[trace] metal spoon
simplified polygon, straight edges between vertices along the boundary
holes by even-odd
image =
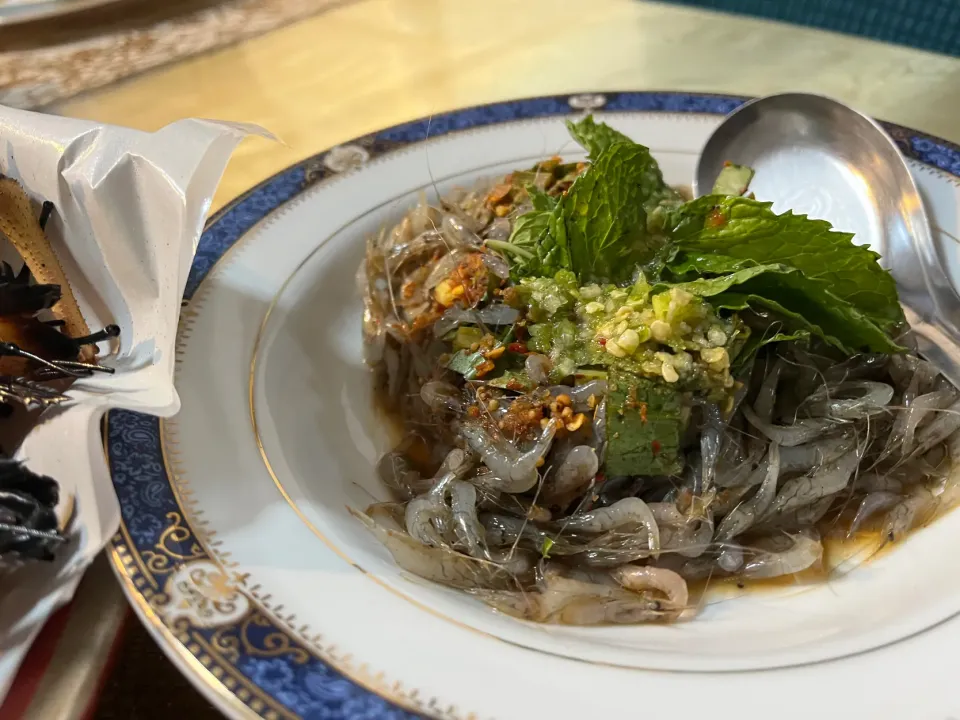
[[[693,185],[696,197],[709,193],[725,161],[752,167],[757,171],[749,187],[759,200],[771,201],[776,213],[790,211],[829,221],[835,229],[854,233],[854,242],[868,245],[882,256],[881,263],[894,274],[907,317],[916,335],[920,350],[956,384],[960,381],[960,298],[945,273],[941,250],[934,242],[921,198],[908,166],[893,141],[874,120],[836,100],[812,94],[787,93],[751,100],[729,114],[711,135],[700,154]]]

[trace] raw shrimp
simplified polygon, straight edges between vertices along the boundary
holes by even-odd
[[[890,492],[898,495],[902,492],[903,484],[900,480],[886,473],[870,472],[860,474],[853,485],[855,489],[865,491],[869,493],[880,492]]]
[[[828,496],[833,495],[846,487],[862,456],[858,450],[851,450],[830,466],[822,468],[811,475],[795,478],[784,483],[773,504],[769,514],[782,514],[817,501]]]
[[[765,451],[766,442],[750,442],[750,454],[730,470],[718,470],[715,480],[716,485],[721,488],[738,488],[743,486],[750,487],[745,484],[754,479],[753,470]],[[760,478],[755,481],[760,483]]]
[[[923,486],[919,486],[914,489],[891,509],[882,527],[881,534],[885,542],[899,542],[914,527],[923,521],[927,515],[931,514],[937,503],[937,499],[931,491]]]
[[[517,310],[502,304],[495,304],[479,310],[469,309],[455,306],[447,310],[435,324],[433,330],[436,337],[441,338],[464,323],[468,323],[483,326],[501,326],[512,325],[518,318],[519,314]]]
[[[482,242],[478,236],[470,229],[465,224],[462,219],[448,213],[443,213],[443,217],[440,226],[440,230],[446,240],[453,245],[459,247],[470,247],[479,248],[482,246]],[[509,267],[507,270],[509,276]]]
[[[701,434],[700,446],[702,463],[701,472],[694,480],[693,495],[698,498],[708,495],[713,489],[717,462],[720,450],[721,434],[725,426],[719,407],[715,404],[707,404],[704,410],[705,422]]]
[[[645,479],[627,476],[607,477],[598,488],[598,503],[602,506],[608,506],[626,497],[636,496],[645,484]]]
[[[901,500],[900,496],[892,492],[882,491],[870,493],[863,498],[853,519],[847,534],[848,538],[852,537],[869,519],[878,513],[891,508]]]
[[[405,533],[381,526],[366,514],[350,509],[351,514],[362,522],[367,528],[387,549],[401,568],[427,580],[454,587],[466,589],[482,588],[505,589],[516,587],[518,581],[512,574],[498,564],[464,555],[446,547],[433,547],[425,545]]]
[[[527,519],[493,513],[484,515],[481,519],[488,545],[499,547],[516,544],[520,538],[528,540],[536,547],[540,549],[549,537],[548,533],[540,529]]]
[[[628,624],[663,619],[665,614],[661,608],[661,602],[618,587],[549,575],[542,583],[539,593],[495,592],[483,591],[475,593],[488,604],[506,614],[536,622],[582,626],[613,624]]]
[[[429,489],[430,481],[424,481],[421,477],[420,473],[412,469],[408,460],[402,452],[392,451],[383,455],[377,465],[378,474],[382,482],[405,499],[409,499]]]
[[[527,170],[448,194],[432,205],[424,198],[393,227],[368,240],[362,270],[364,352],[375,368],[378,397],[402,421],[407,440],[380,460],[377,471],[398,501],[370,507],[376,531],[401,565],[436,581],[471,589],[505,612],[541,622],[589,624],[675,619],[689,601],[685,579],[719,576],[761,578],[796,572],[816,563],[823,551],[815,528],[837,525],[836,535],[881,525],[893,541],[960,496],[960,393],[927,361],[917,357],[918,341],[905,326],[892,340],[906,346],[903,353],[845,353],[816,339],[794,341],[772,336],[785,327],[785,318],[771,310],[718,310],[709,297],[699,299],[669,325],[674,338],[647,330],[662,309],[655,295],[608,282],[611,278],[541,277],[526,248],[510,244],[520,218],[539,200],[522,189],[530,176],[541,191],[559,199],[584,168],[552,159]],[[610,379],[621,374],[643,376],[627,404],[634,414],[608,406]],[[639,343],[629,356],[609,353],[634,335]],[[686,294],[671,291],[669,314],[686,303]],[[668,356],[679,377],[667,382],[662,357]],[[748,332],[754,334],[749,353],[741,343]]]
[[[533,499],[513,494],[498,494],[495,502],[489,502],[487,509],[498,509],[535,522],[549,522],[552,518],[552,513],[547,509],[533,502]]]
[[[669,529],[665,532],[665,536],[662,541],[662,550],[669,552],[673,552],[685,557],[694,558],[704,553],[710,546],[714,531],[714,524],[712,518],[688,518],[686,524],[677,532],[673,532]]]
[[[918,380],[918,393],[925,394],[933,390],[933,386],[940,375],[936,368],[930,363],[915,355],[903,354],[895,354],[890,356],[889,364],[891,373],[897,383],[903,386],[908,384],[915,375]]]
[[[716,557],[709,556],[705,556],[687,560],[677,568],[677,572],[684,578],[688,580],[700,580],[708,578],[718,573],[723,568],[718,568]]]
[[[653,553],[657,552],[660,548],[659,530],[653,514],[645,503],[638,498],[632,497],[621,500],[609,507],[571,516],[555,523],[564,529],[577,530],[594,533],[601,533],[628,524],[645,526],[649,536],[648,546]]]
[[[746,496],[750,491],[753,486],[745,484],[739,486],[721,489],[718,492],[712,508],[716,518],[722,518],[731,512]]]
[[[405,513],[405,522],[407,533],[413,538],[425,544],[438,547],[447,544],[444,534],[451,514],[446,504],[446,496],[453,482],[472,468],[472,459],[469,454],[456,447],[448,453],[434,479],[432,488],[426,493],[410,501],[407,505]],[[476,501],[476,494],[474,490],[474,505]]]
[[[823,378],[828,383],[854,381],[873,376],[884,368],[888,363],[889,356],[882,353],[865,353],[852,356],[843,362],[833,366],[824,371]]]
[[[552,363],[548,357],[535,353],[531,353],[525,358],[524,367],[526,372],[531,381],[537,385],[546,385],[549,380],[549,374],[552,368]]]
[[[477,495],[476,488],[469,483],[461,480],[455,480],[450,486],[451,506],[454,530],[458,539],[467,549],[471,556],[489,559],[484,540],[484,531],[477,515]]]
[[[850,433],[845,433],[840,435],[821,439],[810,443],[790,447],[782,448],[780,452],[781,473],[786,473],[809,470],[837,460],[842,455],[856,446],[855,437]]]
[[[831,497],[826,497],[808,506],[798,508],[795,512],[795,526],[799,528],[803,528],[814,525],[821,520],[832,506],[835,498]],[[780,519],[786,519],[784,515]]]
[[[542,495],[542,503],[547,506],[564,506],[581,493],[588,484],[594,480],[599,469],[599,460],[593,447],[585,445],[579,445],[572,448],[567,454],[551,480],[545,485]]]
[[[650,551],[645,547],[627,548],[616,550],[588,549],[571,555],[571,561],[593,568],[615,568],[650,556]]]
[[[648,506],[653,514],[659,531],[661,550],[665,552],[676,553],[686,557],[696,557],[703,553],[710,545],[714,529],[712,519],[704,518],[693,518],[683,513],[672,503],[652,503]]]
[[[756,579],[769,578],[798,573],[809,568],[820,561],[822,557],[823,549],[819,539],[805,533],[801,533],[791,536],[786,536],[792,543],[790,548],[780,551],[761,552],[745,564],[740,573],[743,577]]]
[[[449,510],[444,503],[431,496],[425,495],[414,499],[408,502],[405,511],[405,527],[410,537],[423,544],[435,547],[440,547],[447,544],[441,529],[445,523]]]
[[[754,402],[754,411],[761,420],[767,423],[772,421],[776,400],[776,392],[779,381],[784,365],[784,361],[779,357],[765,377],[758,391],[757,396]]]
[[[903,414],[906,418],[902,438],[903,454],[909,453],[913,445],[917,427],[932,410],[939,410],[950,404],[956,397],[956,391],[952,388],[946,388],[916,397]]]
[[[884,407],[890,402],[894,394],[894,388],[888,384],[865,380],[840,382],[835,386],[826,385],[807,398],[801,406],[801,410],[813,417],[828,417],[844,419],[860,419],[883,411]]]
[[[757,471],[763,471],[764,478],[755,495],[749,500],[743,502],[731,511],[721,523],[714,538],[721,542],[729,540],[750,528],[756,520],[766,513],[776,496],[777,483],[780,471],[780,459],[779,446],[775,443],[771,443],[767,458]]]
[[[717,559],[717,564],[720,569],[729,573],[735,573],[743,566],[744,558],[743,548],[733,545],[728,545],[723,547]]]
[[[494,488],[502,492],[511,493],[525,492],[536,484],[539,478],[537,466],[549,448],[559,425],[558,420],[550,420],[533,447],[522,453],[511,443],[494,440],[480,423],[466,423],[461,426],[461,433],[473,451],[480,455],[483,461],[493,474],[504,480],[505,486]]]
[[[747,420],[758,430],[771,440],[782,446],[791,447],[806,443],[835,429],[844,421],[839,419],[825,418],[805,418],[797,421],[793,424],[784,426],[771,424],[763,421],[745,404],[742,411]]]
[[[667,601],[673,608],[682,609],[687,606],[689,597],[686,581],[674,571],[665,568],[632,566],[617,568],[611,574],[615,581],[627,589],[636,592],[641,592],[647,590],[656,590],[666,595]]]
[[[897,450],[902,451],[908,425],[913,417],[912,406],[918,394],[920,372],[914,372],[909,384],[904,390],[901,397],[901,403],[906,410],[898,414],[890,433],[887,445],[881,454],[879,460],[883,460]]]
[[[594,411],[594,417],[592,425],[592,430],[593,434],[592,443],[601,459],[603,460],[606,442],[606,415],[607,401],[605,396],[598,403]]]
[[[429,408],[435,411],[446,411],[455,412],[462,409],[463,403],[457,388],[448,383],[440,381],[426,382],[421,388],[420,395],[422,400]]]

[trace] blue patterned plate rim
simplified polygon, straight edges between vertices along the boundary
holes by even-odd
[[[239,714],[269,719],[304,718],[311,720],[398,720],[426,715],[452,719],[461,717],[454,708],[442,708],[399,689],[390,693],[357,677],[352,679],[317,657],[255,606],[247,616],[232,625],[209,628],[195,627],[182,618],[167,626],[152,608],[165,599],[165,582],[185,561],[214,560],[204,550],[186,519],[168,472],[158,418],[125,411],[111,412],[105,433],[105,446],[121,510],[121,526],[108,548],[118,577],[143,622],[169,645],[163,649],[178,658],[195,685]],[[579,111],[726,114],[750,98],[730,95],[663,91],[629,91],[545,96],[474,106],[404,123],[357,138],[344,145],[361,147],[373,158],[439,135],[518,120],[564,115]],[[220,258],[259,221],[334,172],[325,163],[329,149],[280,171],[230,202],[211,217],[201,238],[184,293],[185,306]],[[960,178],[960,145],[901,126],[881,121],[904,155]]]

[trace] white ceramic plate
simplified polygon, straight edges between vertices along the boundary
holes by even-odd
[[[742,101],[736,98],[666,93],[619,93],[533,99],[469,109],[393,128],[331,150],[278,175],[239,199],[211,222],[194,262],[181,323],[177,379],[183,408],[174,422],[119,411],[111,415],[107,447],[125,522],[112,547],[115,565],[139,613],[169,654],[213,701],[231,716],[334,718],[406,717],[406,710],[442,718],[688,717],[705,713],[720,719],[839,717],[945,719],[960,712],[951,672],[960,655],[960,565],[952,548],[960,534],[960,514],[950,515],[911,537],[902,547],[830,584],[751,593],[706,607],[696,621],[682,625],[599,628],[540,627],[495,614],[463,595],[401,574],[384,549],[345,511],[387,496],[374,478],[373,464],[387,445],[386,432],[372,409],[369,375],[360,354],[360,302],[354,279],[366,236],[397,217],[423,189],[430,195],[485,175],[500,174],[556,153],[578,156],[561,117],[588,109],[652,149],[669,183],[689,183],[699,149],[720,117]],[[944,252],[956,253],[949,236],[960,236],[960,149],[906,129],[886,126],[909,158]]]

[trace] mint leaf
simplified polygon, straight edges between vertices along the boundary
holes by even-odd
[[[526,188],[532,204],[534,211],[552,212],[558,204],[558,199],[544,192],[535,186],[530,185]]]
[[[884,333],[889,333],[904,321],[893,277],[877,263],[880,256],[865,247],[854,245],[851,234],[834,231],[829,223],[789,213],[778,215],[771,210],[771,204],[740,197],[706,196],[680,207],[670,214],[667,225],[685,257],[703,258],[715,253],[746,264],[782,263],[797,269],[807,278],[821,281],[833,296],[847,303]]]
[[[758,264],[748,260],[733,258],[718,253],[700,254],[676,251],[673,257],[667,258],[666,265],[672,275],[680,282],[691,279],[696,279],[706,275],[718,275],[736,272],[741,269],[754,266]]]
[[[558,229],[562,225],[570,255],[570,267],[582,281],[622,281],[629,278],[638,265],[652,258],[661,243],[647,234],[645,202],[662,191],[663,183],[659,169],[646,147],[634,143],[616,142],[604,149],[592,165],[576,179],[567,194],[559,203]]]
[[[602,152],[615,143],[624,143],[633,144],[632,140],[622,133],[611,128],[604,123],[597,124],[590,114],[578,122],[566,120],[566,127],[575,141],[588,151],[588,156],[591,161],[596,160]]]
[[[676,258],[670,269],[674,275],[696,279],[670,284],[661,284],[654,288],[655,293],[669,287],[679,288],[698,296],[711,298],[712,305],[733,310],[742,310],[749,307],[755,310],[771,310],[779,314],[792,333],[812,333],[846,354],[854,354],[865,349],[878,352],[895,352],[900,349],[872,320],[851,304],[834,295],[825,281],[807,276],[787,264],[752,265],[747,261],[720,255]],[[734,269],[726,274],[709,277],[704,275],[726,269]]]
[[[524,214],[517,219],[507,242],[487,240],[486,245],[509,256],[512,270],[518,276],[540,275],[544,272],[542,265],[542,244],[550,230],[551,216],[550,211],[534,210]]]
[[[828,295],[815,299],[789,288],[777,289],[777,300],[765,293],[771,292],[769,287],[755,287],[746,284],[738,288],[738,292],[722,293],[712,298],[711,302],[715,307],[733,310],[755,309],[773,311],[783,323],[784,330],[790,334],[805,332],[820,338],[848,356],[866,349],[877,352],[897,352],[901,350],[888,336],[867,320],[852,306]],[[759,290],[759,294],[749,290]]]
[[[810,333],[804,330],[798,330],[792,333],[770,332],[762,333],[752,333],[739,349],[732,361],[732,371],[736,375],[751,362],[762,346],[778,342],[800,341],[805,343],[809,341]]]
[[[903,350],[867,316],[855,306],[833,294],[831,286],[821,281],[796,273],[773,276],[769,274],[760,275],[737,286],[738,291],[758,298],[757,302],[771,309],[784,308],[802,317],[805,322],[804,328],[821,337],[849,355],[864,351],[893,353]]]
[[[662,382],[650,380],[612,368],[609,372],[607,403],[607,443],[605,459],[605,472],[609,475],[670,475],[679,473],[682,467],[679,451],[682,424],[682,396],[678,391]]]
[[[671,288],[680,289],[701,297],[710,297],[724,292],[762,274],[770,272],[782,274],[796,272],[794,268],[780,264],[767,264],[742,268],[730,273],[713,277],[699,277],[689,281],[674,283],[662,283],[655,285],[651,293],[655,294]]]
[[[654,258],[664,245],[664,238],[647,231],[647,214],[665,203],[671,206],[677,203],[677,194],[664,183],[658,166],[646,148],[589,116],[578,123],[568,122],[571,133],[589,151],[592,162],[584,172],[576,176],[566,193],[557,199],[528,186],[533,209],[518,219],[508,243],[488,241],[489,246],[511,256],[516,277],[551,275],[560,270],[572,270],[581,281],[624,281],[629,279],[638,266]]]

